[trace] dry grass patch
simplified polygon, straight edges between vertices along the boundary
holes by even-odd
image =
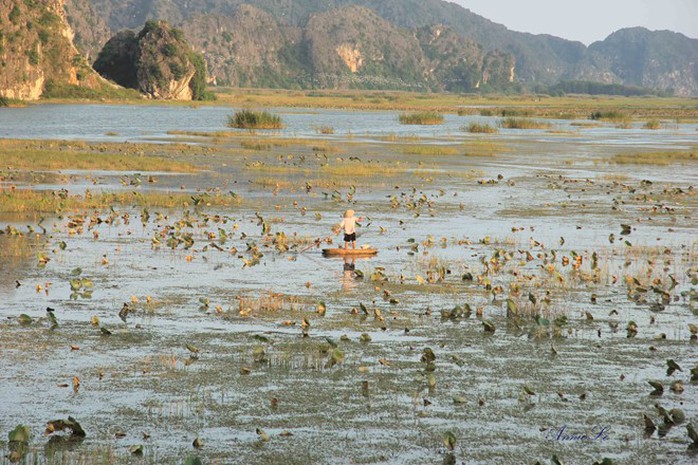
[[[623,153],[613,156],[609,162],[619,164],[636,164],[659,165],[698,163],[698,151],[694,150],[678,151],[663,151],[643,152]]]
[[[116,205],[128,205],[140,207],[177,208],[221,206],[231,207],[239,205],[241,201],[240,197],[218,192],[213,193],[155,192],[100,192],[94,193],[87,191],[83,194],[69,194],[66,190],[54,191],[44,191],[17,189],[6,189],[0,188],[0,213],[15,213],[27,215],[40,215],[46,213],[58,213],[72,211],[97,210],[105,210]]]
[[[6,169],[29,171],[86,170],[125,171],[142,171],[193,172],[198,171],[197,167],[189,163],[179,161],[158,155],[148,153],[152,151],[178,152],[186,149],[178,144],[165,148],[136,144],[93,144],[85,142],[55,142],[8,140],[0,140],[0,152],[2,152],[1,166]]]

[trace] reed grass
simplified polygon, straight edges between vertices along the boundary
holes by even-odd
[[[199,169],[191,164],[156,155],[146,154],[149,150],[142,145],[133,144],[129,145],[119,144],[91,144],[84,142],[53,142],[8,140],[0,140],[0,151],[3,155],[0,159],[0,167],[7,169],[28,171],[73,169],[78,170],[137,171],[194,172]],[[182,147],[172,146],[165,148],[157,147],[157,150],[175,151]]]
[[[656,119],[652,119],[648,121],[643,125],[644,130],[645,129],[652,130],[658,130],[662,128],[662,125],[660,121]]]
[[[551,124],[533,119],[526,118],[512,117],[508,117],[500,122],[500,127],[508,129],[546,129],[551,127]]]
[[[319,126],[315,128],[316,132],[320,133],[318,134],[329,135],[334,134],[335,132],[334,128],[332,126],[324,125],[323,126]]]
[[[230,127],[241,129],[283,129],[283,124],[281,118],[266,111],[261,111],[241,110],[236,112],[231,116],[229,116],[228,125]]]
[[[438,145],[425,145],[421,144],[419,145],[413,145],[403,146],[399,149],[403,154],[427,156],[456,155],[463,152],[455,147]]]
[[[622,153],[614,155],[609,162],[619,164],[635,164],[658,165],[681,164],[692,164],[698,162],[698,151],[694,150],[678,151],[660,151],[644,152]]]
[[[499,132],[496,126],[494,126],[487,124],[476,123],[472,123],[465,127],[461,128],[463,131],[471,133],[476,133],[491,134]]]
[[[12,213],[28,215],[38,215],[46,213],[58,213],[72,211],[97,210],[105,210],[116,205],[127,205],[141,207],[180,208],[187,208],[195,206],[221,206],[230,207],[239,205],[242,201],[239,197],[221,193],[208,194],[177,192],[103,192],[94,193],[87,191],[83,194],[70,194],[63,190],[59,191],[44,191],[7,188],[0,188],[0,213]]]
[[[400,123],[404,125],[439,125],[444,123],[444,116],[436,112],[421,112],[417,113],[406,113],[400,114],[398,118]]]

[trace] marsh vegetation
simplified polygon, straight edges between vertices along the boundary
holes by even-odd
[[[345,130],[352,113],[282,114],[287,127],[274,133],[225,130],[225,115],[209,130],[182,122],[156,142],[0,141],[9,156],[0,167],[0,350],[3,362],[0,422],[16,441],[3,447],[2,464],[18,456],[29,463],[231,463],[546,463],[554,454],[560,462],[693,463],[694,441],[687,425],[698,425],[698,320],[697,188],[693,122],[630,135],[608,120],[574,127],[566,134],[519,128],[486,135],[460,131],[470,115],[458,116],[453,127],[401,132],[392,110],[383,116],[395,126],[358,133]],[[377,257],[349,262],[322,258],[321,249],[338,245],[333,229],[349,207],[362,217],[358,242],[378,248]],[[257,92],[249,99],[345,99],[344,94],[314,96]],[[556,440],[563,426],[571,436],[604,431],[605,440]],[[437,101],[396,94],[391,104],[440,105]],[[671,113],[652,102],[637,111],[643,115]],[[493,126],[503,116],[496,111],[475,121]],[[330,122],[335,131],[318,134],[317,128]],[[580,107],[601,108],[597,100],[580,102]],[[536,119],[551,109],[531,111]]]

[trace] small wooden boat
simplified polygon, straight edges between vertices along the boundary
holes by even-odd
[[[378,249],[366,248],[349,249],[339,248],[332,248],[330,249],[323,249],[322,253],[324,257],[339,256],[344,256],[363,257],[375,255],[378,253]]]

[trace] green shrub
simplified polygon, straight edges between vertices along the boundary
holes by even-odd
[[[25,51],[25,55],[28,57],[29,63],[30,64],[35,66],[39,64],[39,55],[36,49],[32,47],[32,49]]]
[[[498,129],[494,126],[488,124],[472,123],[466,127],[462,128],[464,131],[472,133],[497,133]]]
[[[242,129],[279,129],[284,128],[280,117],[272,114],[265,111],[259,112],[248,110],[241,110],[229,117],[228,126],[230,127]]]
[[[489,117],[494,115],[494,112],[490,109],[484,109],[480,110],[480,116],[482,116]]]
[[[438,113],[434,112],[422,112],[418,113],[404,113],[399,116],[399,123],[407,125],[436,125],[444,123],[444,116]]]
[[[608,120],[616,122],[626,120],[630,117],[624,113],[618,110],[608,110],[606,111],[598,111],[594,112],[590,115],[590,119],[595,120]]]
[[[548,123],[526,118],[520,118],[508,117],[500,122],[500,127],[510,129],[542,129],[549,128],[551,125]]]
[[[500,113],[502,117],[527,117],[532,116],[533,112],[529,109],[513,109],[502,109]]]
[[[19,18],[21,14],[21,12],[17,5],[14,5],[14,7],[9,14],[8,18],[9,18],[10,22],[16,25]]]
[[[656,119],[651,119],[644,124],[643,128],[646,129],[653,130],[657,130],[662,128],[662,125],[660,121]]]
[[[319,134],[323,134],[327,135],[334,134],[335,130],[332,126],[320,126],[316,128],[316,130]]]
[[[58,83],[52,80],[48,80],[44,86],[44,90],[41,97],[43,99],[83,99],[94,100],[108,98],[122,100],[134,100],[140,98],[140,94],[136,91],[132,89],[115,88],[111,86],[104,86],[100,89],[92,89],[75,85]]]
[[[0,107],[5,107],[9,106],[9,100],[5,97],[0,95]]]
[[[194,75],[191,80],[189,85],[192,92],[192,100],[205,101],[211,101],[217,99],[213,93],[206,90],[206,65],[203,56],[198,53],[192,52],[189,57],[196,70]]]

